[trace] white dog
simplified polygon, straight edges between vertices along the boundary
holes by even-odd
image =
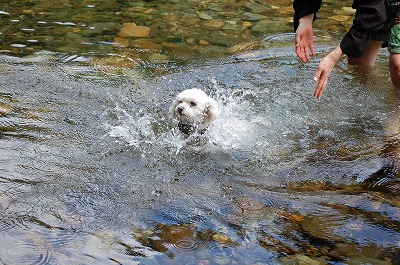
[[[187,89],[178,94],[174,101],[172,102],[171,111],[173,117],[179,121],[178,126],[179,130],[184,134],[189,135],[195,133],[203,134],[207,129],[212,122],[219,116],[219,112],[217,102],[213,98],[209,97],[206,93],[199,89]]]

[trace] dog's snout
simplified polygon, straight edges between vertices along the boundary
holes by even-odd
[[[184,110],[184,108],[180,106],[177,108],[178,115],[179,113],[181,116]]]

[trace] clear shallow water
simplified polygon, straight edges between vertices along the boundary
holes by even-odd
[[[55,54],[39,55],[26,58],[2,57],[1,86],[2,90],[1,231],[3,237],[0,257],[3,264],[105,263],[140,264],[266,264],[278,264],[309,258],[334,264],[342,264],[363,262],[395,264],[398,260],[399,240],[399,217],[397,180],[391,180],[392,189],[387,190],[388,185],[369,186],[362,183],[376,171],[397,161],[390,151],[398,146],[398,100],[382,64],[382,73],[371,79],[342,67],[335,69],[329,89],[320,103],[311,97],[314,84],[301,76],[310,76],[317,61],[307,66],[299,65],[289,50],[271,48],[257,53],[262,59],[249,59],[250,54],[210,61],[202,66],[185,66],[162,75],[135,73],[111,75],[92,70],[87,72],[80,62],[62,62]],[[169,116],[169,104],[177,93],[188,87],[200,87],[218,99],[223,115],[207,132],[208,142],[198,145],[188,144],[176,134],[175,123]]]
[[[397,264],[399,260],[400,239],[399,230],[400,224],[398,172],[399,164],[399,96],[390,84],[385,50],[379,57],[376,73],[365,75],[359,69],[347,68],[344,61],[333,72],[329,87],[321,101],[312,98],[314,84],[311,77],[321,56],[340,39],[340,29],[331,32],[317,31],[318,55],[307,65],[300,65],[293,52],[293,36],[286,27],[275,33],[271,32],[257,38],[257,46],[244,46],[235,52],[204,53],[205,57],[188,60],[193,54],[187,53],[159,61],[151,60],[148,53],[129,64],[132,54],[125,50],[111,53],[81,51],[60,53],[54,41],[54,49],[3,52],[0,63],[0,264],[287,264],[312,262],[319,264]],[[181,139],[169,114],[169,106],[176,94],[189,87],[201,88],[218,100],[222,110],[221,118],[206,132],[207,139],[197,144]],[[227,50],[216,44],[215,51]],[[60,21],[64,22],[74,21],[68,17]]]

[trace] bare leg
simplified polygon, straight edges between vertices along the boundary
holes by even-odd
[[[390,53],[389,62],[389,67],[391,78],[393,84],[398,90],[400,93],[400,54],[398,54]]]
[[[348,58],[348,61],[349,65],[360,65],[369,67],[373,67],[375,64],[376,59],[382,44],[382,41],[369,40],[367,48],[363,56],[359,58]],[[399,64],[400,66],[400,62],[399,60]]]

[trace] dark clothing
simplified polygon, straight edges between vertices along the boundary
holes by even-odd
[[[295,10],[294,19],[294,30],[296,31],[299,25],[299,19],[305,16],[313,13],[314,15],[314,21],[316,18],[316,14],[319,10],[322,2],[322,0],[309,0],[311,1],[303,0],[294,0],[293,4],[294,12]]]
[[[352,9],[356,9],[356,12],[352,27],[350,29],[345,35],[340,43],[340,47],[347,56],[351,58],[357,58],[362,57],[367,47],[371,34],[378,33],[380,29],[384,26],[386,19],[385,0],[353,0]],[[314,21],[316,18],[316,14],[321,6],[322,0],[294,0],[293,7],[295,12],[294,17],[294,27],[296,32],[299,23],[299,19],[305,15],[314,14]]]

